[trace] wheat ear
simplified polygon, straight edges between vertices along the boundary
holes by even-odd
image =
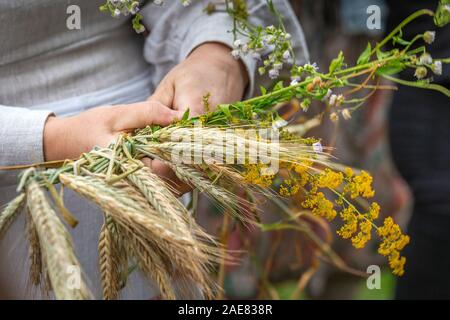
[[[172,169],[180,180],[200,190],[199,191],[204,193],[217,203],[221,205],[232,213],[236,215],[238,214],[237,209],[241,209],[239,205],[240,201],[235,195],[226,189],[214,183],[208,179],[203,176],[203,174],[196,169],[185,165],[177,164],[176,165],[169,162],[166,162]],[[244,216],[239,216],[240,219],[245,220]]]
[[[69,271],[74,267],[81,271],[81,267],[74,253],[70,236],[55,212],[49,204],[43,191],[35,181],[31,181],[27,187],[27,205],[38,235],[40,245],[42,252],[42,256],[46,266],[50,280],[52,289],[57,299],[73,300],[74,299],[90,299],[92,296],[82,278],[80,279],[79,288],[72,288],[71,284]]]
[[[103,291],[103,298],[106,300],[113,300],[118,298],[121,284],[122,267],[121,256],[124,252],[121,252],[117,231],[114,225],[114,222],[109,214],[105,213],[104,216],[104,223],[100,232],[98,248],[99,254],[99,263],[101,280]]]
[[[189,231],[196,237],[202,240],[206,240],[212,244],[216,245],[215,241],[212,237],[202,230],[190,215],[188,211],[184,206],[174,195],[167,183],[160,178],[147,167],[144,167],[128,176],[127,178],[142,194],[153,207],[159,212],[165,215],[169,219],[178,225],[182,226],[181,231]],[[124,165],[125,169],[129,170],[130,169],[129,165]],[[212,253],[215,249],[211,247],[209,249]]]
[[[145,239],[139,237],[126,226],[120,226],[120,230],[126,236],[124,237],[126,245],[132,253],[138,263],[140,268],[148,278],[155,282],[158,285],[162,298],[168,300],[175,300],[176,297],[172,287],[171,277],[168,272],[171,268],[166,265],[158,254]]]
[[[42,255],[41,250],[38,233],[37,232],[35,223],[34,223],[30,213],[28,211],[27,216],[27,231],[29,243],[29,257],[30,263],[29,278],[31,282],[35,287],[41,284],[42,273],[43,269],[42,260]]]
[[[81,195],[97,203],[104,211],[109,212],[117,223],[123,226],[127,226],[137,236],[148,241],[153,244],[154,248],[159,248],[159,253],[164,254],[164,261],[172,261],[177,268],[189,277],[205,286],[208,281],[208,267],[202,263],[209,260],[198,248],[200,246],[190,237],[178,234],[171,224],[162,217],[152,208],[148,204],[145,198],[141,195],[133,188],[124,187],[120,188],[111,187],[98,178],[77,176],[65,173],[59,176],[60,181],[65,185]]]
[[[25,198],[25,194],[21,193],[21,194],[7,204],[3,211],[0,214],[0,239],[17,216],[24,202]]]

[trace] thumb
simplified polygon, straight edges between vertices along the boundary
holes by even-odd
[[[126,130],[146,127],[148,125],[155,124],[163,126],[166,126],[170,124],[179,117],[179,112],[171,109],[157,101],[144,101],[146,102],[141,102],[117,107],[116,121],[114,127],[115,131],[122,131]]]

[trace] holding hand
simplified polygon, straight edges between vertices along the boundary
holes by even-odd
[[[45,160],[48,161],[77,158],[83,153],[90,151],[95,146],[105,147],[114,142],[120,133],[153,124],[157,124],[163,126],[170,124],[173,120],[180,117],[180,113],[167,107],[156,101],[147,101],[126,105],[119,105],[111,107],[97,107],[68,118],[50,117],[47,121],[44,130],[44,150]]]
[[[209,102],[212,108],[221,103],[231,103],[242,99],[246,87],[248,83],[248,74],[242,62],[233,58],[230,53],[231,49],[223,44],[217,43],[207,43],[198,47],[190,54],[188,58],[171,70],[161,82],[154,93],[150,98],[151,101],[157,101],[176,110],[184,111],[189,107],[191,116],[195,116],[205,112],[202,99],[206,94],[210,94],[210,98]]]

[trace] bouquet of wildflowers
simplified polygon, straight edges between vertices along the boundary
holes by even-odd
[[[163,299],[175,299],[174,278],[180,285],[183,298],[193,297],[193,283],[207,298],[214,298],[221,290],[211,275],[219,264],[232,260],[222,244],[205,232],[194,220],[196,196],[187,208],[179,202],[172,187],[138,161],[144,157],[160,160],[171,167],[179,179],[210,198],[225,211],[227,219],[234,219],[244,225],[256,226],[264,231],[287,229],[305,233],[327,261],[343,269],[349,269],[324,242],[317,237],[303,220],[305,215],[329,221],[340,219],[339,236],[350,241],[355,248],[363,248],[374,235],[380,240],[378,252],[387,258],[393,273],[400,276],[404,273],[405,258],[400,253],[410,240],[390,217],[378,224],[379,206],[376,201],[362,206],[360,200],[373,198],[372,179],[369,173],[340,165],[318,139],[302,136],[308,125],[292,126],[277,112],[280,105],[293,101],[298,109],[306,110],[313,100],[322,101],[332,118],[350,119],[352,112],[361,106],[374,90],[394,88],[378,83],[382,77],[401,84],[438,91],[450,97],[449,90],[431,82],[430,73],[440,74],[447,59],[433,59],[427,52],[426,45],[434,41],[435,32],[427,31],[411,39],[402,39],[402,29],[410,22],[423,14],[434,17],[437,26],[445,25],[450,19],[449,0],[442,1],[436,12],[421,10],[408,17],[382,41],[375,45],[368,44],[355,66],[347,67],[342,53],[332,61],[326,73],[321,73],[315,64],[296,65],[291,43],[291,37],[285,30],[282,19],[272,1],[267,0],[269,10],[279,18],[279,26],[254,26],[249,24],[245,0],[228,0],[227,9],[234,20],[235,47],[232,52],[233,56],[251,55],[262,63],[258,71],[276,80],[281,69],[290,67],[292,81],[286,86],[280,81],[270,90],[261,87],[261,95],[247,100],[211,107],[208,95],[204,96],[205,114],[190,118],[189,112],[168,127],[151,126],[120,135],[115,143],[106,148],[96,148],[76,159],[31,165],[25,168],[19,177],[18,196],[6,206],[0,215],[0,235],[26,205],[27,225],[31,259],[30,282],[52,291],[58,299],[85,299],[93,297],[84,281],[79,290],[69,290],[65,284],[67,266],[78,265],[71,239],[62,220],[70,227],[76,227],[77,220],[64,205],[63,189],[68,188],[99,206],[103,210],[104,223],[99,236],[99,261],[104,299],[116,299],[125,284],[131,268],[137,267],[158,285]],[[133,27],[139,32],[143,31],[138,1],[109,0],[100,8],[115,16],[133,14]],[[281,210],[279,223],[263,224],[259,218],[258,203],[262,199],[276,203]],[[407,68],[414,68],[417,81],[398,80],[393,75]],[[361,98],[351,98],[359,90],[370,90],[369,96]],[[393,49],[383,49],[390,40],[398,46]],[[205,11],[215,10],[212,3]],[[268,46],[270,54],[262,54]],[[300,193],[303,200],[296,201]]]

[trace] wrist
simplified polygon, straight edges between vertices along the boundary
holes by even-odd
[[[54,116],[50,116],[47,120],[44,127],[43,148],[45,161],[62,160],[66,158],[66,151],[67,143],[64,132],[67,130],[68,126],[66,123],[66,119]]]

